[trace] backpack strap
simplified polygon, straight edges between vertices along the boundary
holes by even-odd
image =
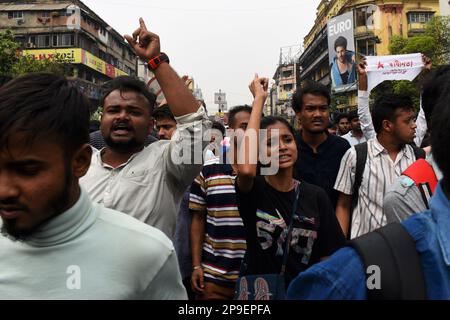
[[[401,223],[392,223],[374,231],[352,240],[349,245],[354,248],[361,258],[363,262],[365,271],[367,271],[369,266],[375,265],[379,267],[381,288],[368,290],[368,300],[421,300],[426,299],[426,288],[419,255],[417,252],[415,242]],[[372,276],[369,273],[367,277]]]
[[[368,147],[367,142],[363,142],[354,146],[356,153],[356,162],[355,179],[353,187],[352,197],[352,201],[350,211],[349,228],[348,235],[348,239],[350,239],[351,232],[352,218],[353,212],[358,202],[358,196],[360,187],[362,182],[362,178],[367,158]]]

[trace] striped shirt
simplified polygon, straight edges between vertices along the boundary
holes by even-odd
[[[403,172],[407,168],[415,161],[413,148],[409,145],[405,145],[403,149],[399,152],[395,161],[392,161],[387,151],[379,142],[376,138],[368,140],[368,149],[366,165],[363,172],[361,185],[359,189],[358,198],[358,202],[353,211],[351,225],[351,239],[362,235],[387,224],[387,219],[383,212],[383,199],[387,190]],[[356,162],[356,152],[354,146],[346,152],[342,159],[339,172],[336,180],[334,188],[338,191],[348,195],[352,195],[355,180]]]
[[[246,248],[245,231],[237,206],[236,194],[234,185],[235,179],[232,168],[229,164],[220,164],[217,159],[216,161],[206,163],[200,174],[194,181],[191,187],[189,206],[190,211],[195,211],[206,212],[206,216],[205,235],[202,252],[202,264],[204,272],[205,280],[224,286],[234,286],[239,274],[241,262],[244,256]]]

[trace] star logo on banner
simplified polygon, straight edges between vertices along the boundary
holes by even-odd
[[[384,64],[380,62],[378,62],[377,70],[378,69],[379,69],[383,68],[384,70]]]

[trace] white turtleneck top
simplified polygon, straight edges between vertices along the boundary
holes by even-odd
[[[79,199],[73,207],[39,227],[30,239],[23,241],[14,241],[0,234],[0,299],[188,299],[182,283],[176,256],[172,243],[162,232],[127,215],[91,202],[86,192],[82,190]]]

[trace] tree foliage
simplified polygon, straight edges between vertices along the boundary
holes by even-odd
[[[9,29],[4,33],[0,33],[0,74],[11,74],[11,68],[20,60],[18,53],[19,44],[15,42],[11,31]]]
[[[407,38],[403,38],[399,36],[392,36],[389,47],[390,54],[422,53],[431,58],[434,66],[436,66],[450,62],[449,56],[450,52],[450,17],[445,17],[437,16],[430,20],[425,29],[425,33]],[[376,97],[382,92],[389,92],[406,94],[412,98],[416,110],[419,110],[420,98],[420,90],[421,76],[412,82],[408,81],[386,81],[377,87],[374,91],[372,97]]]
[[[449,63],[450,43],[450,17],[446,16],[438,16],[431,19],[426,26],[425,31],[423,34],[418,35],[407,38],[403,38],[400,36],[393,36],[390,41],[389,50],[391,54],[404,54],[421,52],[432,59],[434,65],[440,65],[445,63]]]
[[[19,43],[15,42],[13,34],[9,29],[4,32],[0,32],[0,75],[18,76],[24,74],[32,72],[47,72],[56,73],[64,75],[69,73],[69,66],[66,64],[48,60],[36,60],[32,57],[22,55],[20,49]]]

